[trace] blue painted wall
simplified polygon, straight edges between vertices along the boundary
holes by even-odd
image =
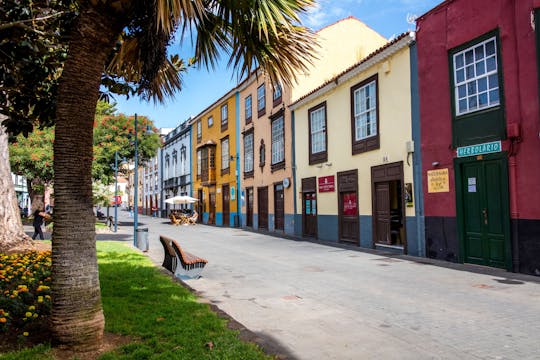
[[[268,230],[270,231],[274,231],[275,229],[275,218],[274,214],[269,213],[268,216]]]
[[[285,234],[291,235],[295,235],[295,215],[293,214],[285,214],[284,222],[285,220],[284,226],[284,230]]]
[[[208,212],[204,212],[203,215],[203,223],[206,224],[208,223],[209,218],[209,214]]]
[[[302,235],[302,215],[300,214],[295,214],[294,217],[295,221],[294,226],[294,234],[301,237]]]
[[[338,217],[335,215],[317,215],[317,223],[318,239],[323,241],[327,241],[337,243],[339,234],[338,229]]]
[[[223,214],[220,212],[216,212],[216,219],[215,224],[218,226],[223,226]]]
[[[359,222],[360,232],[359,230],[360,238],[360,246],[366,248],[373,248],[373,242],[372,219],[372,215],[359,215]]]

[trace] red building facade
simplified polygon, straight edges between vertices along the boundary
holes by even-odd
[[[540,120],[538,64],[540,23],[540,0],[448,0],[417,19],[417,37],[423,188],[425,211],[426,253],[428,257],[504,268],[511,271],[540,275]]]

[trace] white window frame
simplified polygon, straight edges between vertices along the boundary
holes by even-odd
[[[230,165],[230,158],[229,143],[229,139],[228,137],[221,140],[221,169],[224,170],[229,169]]]
[[[456,53],[452,57],[454,83],[455,105],[456,116],[458,116],[501,105],[500,104],[499,65],[498,66],[497,38],[493,36]],[[489,44],[493,44],[492,49]]]
[[[250,172],[254,170],[254,135],[252,131],[244,136],[244,172]]]
[[[247,119],[252,118],[252,95],[248,95],[245,99],[244,104],[245,102],[245,118]]]
[[[281,115],[273,120],[272,119],[271,130],[271,135],[272,139],[271,146],[271,165],[277,164],[284,161],[284,146],[285,148],[284,139],[284,117],[285,116]]]
[[[327,151],[326,140],[326,105],[323,105],[310,112],[311,144],[311,154],[315,154],[322,153]],[[314,115],[321,115],[321,119],[314,119]],[[317,120],[319,127],[314,126],[314,120]],[[323,141],[316,141],[316,137],[319,140]]]
[[[377,108],[378,104],[377,93],[377,81],[374,80],[354,90],[353,96],[354,102],[353,107],[355,123],[354,135],[355,141],[360,141],[369,138],[377,136],[377,124],[378,120],[377,115]]]
[[[207,120],[207,125],[209,128],[213,126],[213,116],[209,116]]]
[[[257,111],[259,112],[264,110],[266,106],[265,100],[266,94],[265,88],[265,84],[261,84],[257,89]]]
[[[274,87],[273,96],[273,100],[275,101],[282,97],[282,88],[280,84],[278,84]]]
[[[225,104],[221,106],[221,125],[224,125],[228,123],[228,104]]]

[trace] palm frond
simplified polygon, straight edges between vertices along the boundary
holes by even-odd
[[[209,1],[204,16],[193,19],[197,38],[195,56],[199,63],[207,67],[213,67],[220,54],[220,49],[230,54],[229,65],[238,70],[240,77],[250,73],[258,66],[274,83],[290,84],[296,80],[298,73],[306,70],[312,59],[316,46],[314,34],[300,23],[300,14],[307,11],[308,7],[313,5],[313,0],[222,0],[220,1]]]

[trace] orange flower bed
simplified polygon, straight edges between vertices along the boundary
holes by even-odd
[[[5,333],[12,335],[16,334],[22,338],[29,336],[34,330],[42,328],[50,314],[51,306],[50,286],[51,282],[51,251],[38,252],[34,251],[23,254],[0,254],[0,334]]]

